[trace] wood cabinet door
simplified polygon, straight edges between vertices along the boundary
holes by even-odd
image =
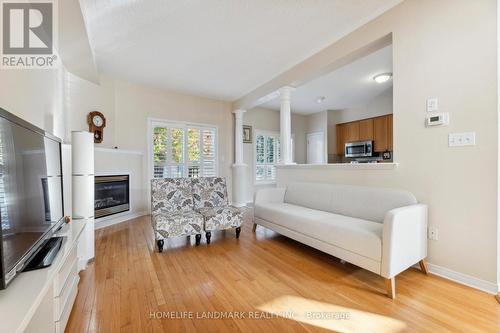
[[[344,130],[343,130],[345,142],[354,142],[359,141],[359,122],[352,122],[344,124]]]
[[[387,128],[388,136],[388,143],[387,148],[389,151],[393,151],[393,116],[392,114],[387,116],[387,122],[388,130]]]
[[[337,154],[342,156],[345,154],[344,149],[345,139],[344,141],[344,136],[343,132],[344,126],[343,124],[337,124],[336,127],[337,148]]]
[[[362,141],[373,140],[373,119],[367,119],[359,121],[359,140]]]
[[[377,117],[373,119],[374,146],[374,152],[385,152],[388,148],[388,125],[387,116],[380,116],[382,117]]]

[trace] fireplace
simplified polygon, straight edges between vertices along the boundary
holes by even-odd
[[[95,200],[94,202],[95,218],[98,218],[126,211],[129,211],[130,207],[129,194],[129,175],[113,175],[111,176],[95,176]]]

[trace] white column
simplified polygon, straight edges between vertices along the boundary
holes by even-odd
[[[235,160],[234,164],[235,166],[244,164],[243,161],[243,114],[247,111],[245,110],[240,109],[233,111],[233,112],[235,116],[235,135],[234,139],[235,151]]]
[[[246,180],[246,169],[247,165],[243,162],[243,114],[247,111],[245,110],[240,109],[233,111],[235,116],[235,134],[234,139],[235,153],[235,157],[233,167],[232,180],[233,186],[232,190],[233,194],[233,198],[232,203],[234,206],[241,207],[246,205],[245,199],[246,193],[245,188],[246,190],[245,178]]]
[[[291,101],[290,103],[291,96],[291,92],[295,89],[292,87],[286,86],[279,89],[280,97],[280,135],[281,157],[281,164],[293,164],[292,158],[291,143]]]
[[[74,131],[71,138],[72,166],[72,207],[73,223],[85,223],[85,227],[79,243],[77,253],[79,270],[84,269],[87,263],[94,258],[94,239],[95,235],[94,216],[94,139],[92,133],[84,131]]]

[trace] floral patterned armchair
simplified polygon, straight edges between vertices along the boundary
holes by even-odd
[[[203,177],[197,178],[191,180],[193,193],[194,209],[202,215],[204,219],[204,229],[206,233],[207,244],[210,244],[211,235],[211,231],[235,228],[236,236],[238,239],[241,231],[241,225],[243,221],[243,209],[235,207],[229,205],[225,178],[221,177]]]
[[[183,236],[196,235],[196,245],[200,245],[201,233],[203,229],[204,219],[202,215],[194,210],[191,180],[184,178],[165,178],[161,179],[151,179],[151,202],[152,206],[151,213],[151,220],[159,252],[162,252],[165,238]]]

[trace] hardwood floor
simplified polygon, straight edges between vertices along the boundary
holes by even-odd
[[[253,234],[249,215],[242,229],[240,239],[235,239],[234,231],[212,233],[212,243],[207,246],[203,235],[201,245],[195,248],[193,239],[181,238],[165,242],[163,253],[155,252],[149,217],[143,217],[96,231],[96,259],[81,275],[79,291],[66,331],[71,332],[281,332],[403,332],[409,331],[428,332],[500,332],[500,307],[493,296],[431,275],[426,276],[416,269],[407,270],[396,278],[397,299],[391,300],[386,296],[383,278],[349,264],[341,264],[339,260],[261,227]],[[226,315],[224,319],[205,319],[217,315]]]

